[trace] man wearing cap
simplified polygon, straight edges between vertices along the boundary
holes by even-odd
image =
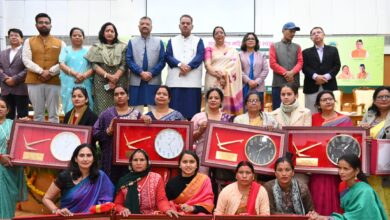
[[[316,97],[318,93],[323,90],[327,90],[332,91],[338,89],[336,78],[336,76],[340,70],[341,64],[338,51],[336,47],[325,45],[324,40],[325,33],[321,27],[314,27],[310,32],[310,36],[315,46],[305,49],[302,53],[304,62],[302,71],[305,75],[303,90],[305,97],[305,107],[309,109],[314,113],[318,112],[315,106]]]
[[[297,44],[292,42],[295,35],[296,31],[300,31],[300,28],[296,26],[293,22],[288,22],[283,26],[282,30],[283,36],[282,40],[271,45],[269,51],[269,58],[270,66],[273,71],[272,94],[272,104],[273,110],[279,108],[281,103],[280,94],[281,87],[288,82],[295,82],[299,87],[299,73],[302,68],[303,62],[301,47]]]

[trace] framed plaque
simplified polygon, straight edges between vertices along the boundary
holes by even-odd
[[[114,220],[115,218],[116,217],[110,214],[84,214],[76,213],[72,216],[66,216],[66,217],[58,215],[43,215],[23,216],[15,217],[12,219],[25,220],[56,220],[71,219],[82,220],[80,219],[92,220],[90,219],[97,220]]]
[[[362,162],[362,171],[369,174],[369,156],[366,140],[368,133],[366,129],[358,127],[283,127],[288,133],[288,144],[285,146],[287,151],[291,152],[294,156],[295,170],[310,173],[338,174],[337,164],[338,160],[342,155],[351,153],[358,155]]]
[[[154,121],[150,124],[147,124],[143,121],[139,121],[123,119],[114,119],[114,146],[113,163],[121,165],[128,165],[129,163],[128,159],[130,155],[135,149],[140,148],[147,152],[153,165],[165,167],[177,167],[178,163],[178,157],[182,151],[192,149],[192,123],[187,121]]]
[[[10,148],[10,156],[13,158],[12,163],[16,165],[26,165],[36,167],[66,168],[75,148],[82,143],[90,143],[91,139],[91,134],[92,128],[88,126],[79,126],[41,122],[15,120],[11,131]]]
[[[284,146],[287,142],[287,137],[286,132],[278,130],[271,131],[258,127],[239,124],[230,123],[215,121],[210,121],[206,130],[205,143],[202,158],[202,164],[211,167],[217,167],[229,169],[235,169],[238,163],[243,160],[247,160],[253,163],[255,170],[260,173],[273,174],[274,170],[273,166],[276,159],[282,156],[284,152]]]
[[[390,139],[373,139],[371,145],[371,174],[376,175],[390,175]]]

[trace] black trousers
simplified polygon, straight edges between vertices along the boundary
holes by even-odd
[[[10,107],[9,112],[7,115],[7,118],[11,119],[15,119],[17,112],[17,117],[20,118],[27,117],[28,115],[28,109],[29,99],[28,95],[16,95],[11,94],[7,95],[2,95],[2,98],[6,101],[9,106]]]

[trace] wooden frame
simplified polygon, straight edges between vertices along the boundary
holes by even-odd
[[[205,139],[203,153],[201,163],[205,166],[229,169],[235,169],[238,163],[243,160],[248,160],[252,162],[256,172],[272,175],[274,172],[274,164],[277,158],[281,157],[284,153],[284,146],[287,142],[287,135],[285,131],[277,130],[270,131],[263,128],[253,126],[238,124],[216,121],[209,121],[205,134]],[[253,163],[252,158],[249,151],[252,146],[250,141],[258,135],[262,136],[262,139],[268,139],[269,148],[264,143],[253,142],[261,148],[266,149],[266,150],[262,152],[268,154],[267,162],[263,164]],[[274,146],[275,151],[271,150]]]
[[[147,152],[153,165],[153,166],[168,167],[178,167],[178,155],[184,150],[192,149],[192,123],[187,121],[154,121],[150,124],[147,124],[143,121],[128,120],[126,119],[114,119],[114,143],[113,164],[128,165],[129,163],[128,159],[131,153],[137,148],[141,148]],[[169,131],[172,138],[171,142],[177,141],[175,145],[170,146],[174,152],[173,153],[169,152],[170,156],[165,158],[161,156],[166,149],[165,146],[169,143],[159,142],[159,138],[165,138],[161,134],[165,131]],[[158,152],[162,150],[163,152]]]
[[[370,161],[368,147],[366,141],[369,132],[365,129],[360,127],[283,127],[288,133],[288,144],[285,146],[287,151],[293,153],[293,161],[295,165],[295,171],[302,172],[311,173],[334,174],[338,174],[337,162],[337,158],[343,154],[352,152],[359,154],[362,162],[362,171],[368,174],[370,170],[369,165]],[[333,148],[335,151],[331,152]]]
[[[371,174],[376,175],[390,175],[390,139],[373,139],[371,145]]]
[[[11,131],[10,148],[10,156],[13,158],[12,163],[15,165],[20,165],[38,167],[61,168],[66,168],[75,148],[82,143],[90,143],[91,140],[92,128],[88,126],[79,126],[41,122],[15,120]]]
[[[51,214],[49,215],[43,215],[25,216],[21,216],[12,218],[12,219],[23,220],[35,220],[33,219],[42,220],[54,220],[73,219],[83,219],[109,220],[115,220],[115,216],[111,214],[81,214],[77,213],[72,216],[66,216],[66,217],[58,215]]]

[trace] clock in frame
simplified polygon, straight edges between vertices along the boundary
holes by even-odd
[[[288,143],[285,150],[290,152],[294,155],[293,160],[297,172],[332,174],[338,174],[337,161],[342,155],[350,153],[356,154],[362,160],[362,171],[369,174],[369,165],[368,148],[366,140],[369,132],[366,129],[358,127],[283,127],[288,133]]]
[[[113,124],[114,130],[114,144],[113,163],[120,165],[128,165],[128,159],[130,155],[134,150],[139,148],[145,150],[148,154],[153,165],[161,167],[176,167],[178,163],[178,157],[182,151],[192,149],[192,123],[187,121],[154,121],[150,124],[146,124],[144,121],[138,120],[115,119]]]
[[[284,146],[287,142],[287,135],[285,131],[277,130],[270,131],[260,127],[231,123],[216,121],[209,121],[205,134],[204,150],[201,159],[201,164],[205,166],[229,169],[235,169],[237,165],[240,161],[247,160],[253,163],[256,173],[273,174],[274,172],[274,164],[276,159],[284,155]]]
[[[42,122],[27,121],[15,120],[13,126],[11,133],[10,146],[9,152],[10,156],[14,158],[12,162],[15,165],[19,165],[37,167],[43,167],[63,169],[67,168],[70,159],[75,148],[82,143],[91,143],[92,128],[89,126],[79,126],[63,124],[57,124]]]
[[[371,143],[371,164],[370,168],[371,170],[371,174],[376,175],[390,175],[390,139],[373,139]]]

